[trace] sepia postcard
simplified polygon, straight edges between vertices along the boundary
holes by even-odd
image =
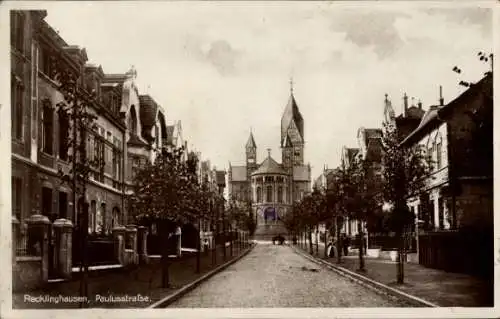
[[[1,318],[111,317],[226,318],[391,318],[494,317],[499,315],[494,298],[499,249],[494,218],[494,91],[495,47],[499,47],[500,7],[495,1],[385,1],[176,1],[8,2],[0,3],[2,52],[0,64],[5,69],[0,104],[2,243],[1,264]]]

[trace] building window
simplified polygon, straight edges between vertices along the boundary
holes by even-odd
[[[54,59],[50,50],[41,48],[39,58],[39,70],[41,70],[43,74],[45,74],[48,78],[53,79],[55,74],[54,73]]]
[[[284,187],[280,186],[278,188],[278,202],[281,203],[283,202],[283,188]]]
[[[442,166],[442,144],[440,138],[436,145],[436,161],[437,169],[440,169]]]
[[[53,153],[53,109],[50,100],[44,99],[42,103],[43,107],[42,119],[43,123],[42,128],[42,148],[45,153],[52,155]]]
[[[96,201],[94,200],[92,200],[90,205],[89,224],[89,233],[95,233],[96,231],[96,220],[97,214]]]
[[[66,192],[61,192],[60,190],[59,195],[59,218],[67,218],[67,217],[68,197]]]
[[[266,202],[271,202],[273,201],[272,190],[272,186],[267,186],[266,191]]]
[[[262,201],[262,191],[261,187],[257,187],[257,192],[256,190],[257,196],[257,203],[261,203]]]
[[[267,183],[271,183],[275,181],[274,180],[273,176],[266,176],[265,178],[265,182]]]
[[[23,138],[23,110],[24,106],[23,95],[24,89],[22,83],[15,78],[11,82],[11,106],[12,126],[11,133],[14,138],[20,140]]]
[[[55,221],[55,217],[52,211],[52,189],[47,187],[42,187],[42,193],[41,214],[48,217],[51,221]]]
[[[59,111],[59,155],[60,159],[64,160],[68,160],[69,138],[69,116],[65,111],[61,111],[60,113]]]
[[[22,202],[23,198],[22,189],[22,179],[17,177],[12,176],[12,205],[13,215],[19,220],[17,221],[21,221],[22,217]]]
[[[113,207],[112,220],[112,227],[114,228],[120,225],[120,212],[118,208],[116,206],[114,209]]]
[[[97,216],[96,225],[96,232],[101,233],[108,233],[108,227],[105,223],[106,217],[106,204],[104,203],[101,204],[101,209]]]
[[[19,11],[11,11],[10,16],[11,20],[10,21],[11,25],[10,34],[10,40],[11,46],[20,52],[24,54],[24,39],[25,41],[24,32],[24,28],[25,16],[23,12]]]
[[[128,127],[131,133],[137,134],[137,120],[135,108],[134,106],[131,106],[129,114]]]

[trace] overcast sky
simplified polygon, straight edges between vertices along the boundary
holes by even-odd
[[[445,103],[464,91],[458,84],[459,80],[477,81],[487,68],[477,60],[477,51],[492,51],[492,15],[490,10],[471,7],[460,7],[455,3],[437,8],[418,6],[406,7],[392,3],[390,8],[374,4],[354,7],[323,2],[265,2],[160,2],[123,2],[78,4],[53,2],[47,3],[48,21],[68,43],[85,47],[91,63],[101,64],[105,73],[124,73],[133,65],[137,68],[140,93],[149,93],[166,111],[168,123],[181,119],[185,138],[219,169],[227,168],[229,160],[235,164],[244,164],[244,146],[252,126],[258,149],[258,161],[263,160],[269,147],[276,161],[281,162],[279,147],[281,115],[289,97],[289,77],[293,75],[295,96],[305,121],[306,161],[312,164],[314,177],[320,174],[325,163],[331,168],[339,163],[342,145],[356,147],[356,132],[359,127],[381,127],[384,93],[388,93],[398,114],[401,110],[403,92],[422,101],[425,107],[438,102],[438,86],[443,85]],[[451,70],[456,64],[463,69],[463,75],[459,76]]]

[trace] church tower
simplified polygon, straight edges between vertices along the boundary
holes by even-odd
[[[250,182],[250,176],[253,171],[257,169],[257,161],[256,154],[257,148],[254,137],[252,131],[251,132],[245,147],[246,153],[246,161],[247,177],[247,181]]]
[[[290,97],[281,120],[281,143],[283,164],[286,165],[289,155],[291,158],[292,166],[304,165],[304,120],[298,108],[293,92],[293,83],[291,80]]]

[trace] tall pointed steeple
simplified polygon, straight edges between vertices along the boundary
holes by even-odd
[[[249,149],[256,148],[256,145],[252,130],[250,130],[250,134],[248,140],[246,144],[246,148],[247,150]]]
[[[283,146],[283,143],[288,133],[288,129],[291,127],[292,121],[298,132],[298,137],[302,142],[304,139],[304,121],[302,116],[298,108],[298,106],[294,96],[293,87],[293,80],[290,80],[290,97],[288,102],[285,108],[281,121],[281,146]]]

